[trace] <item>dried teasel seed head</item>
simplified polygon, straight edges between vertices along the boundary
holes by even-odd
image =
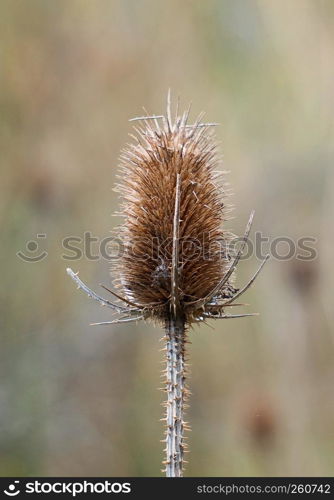
[[[193,125],[188,124],[189,109],[172,121],[169,104],[166,117],[139,117],[133,142],[121,153],[121,183],[115,188],[121,193],[123,200],[121,210],[125,222],[116,230],[123,243],[123,254],[113,267],[112,273],[117,276],[115,283],[124,297],[144,310],[144,317],[164,322],[169,319],[173,307],[177,307],[186,324],[198,320],[205,310],[205,300],[218,285],[230,266],[227,252],[230,235],[223,227],[226,216],[221,172],[216,172],[219,162],[213,131],[216,124],[202,123],[200,116]],[[221,299],[229,297],[234,292],[230,277],[211,299]],[[177,296],[177,304],[172,303]]]
[[[164,373],[166,395],[165,472],[168,477],[178,477],[183,476],[185,444],[184,433],[188,428],[184,418],[188,393],[186,382],[187,366],[186,348],[187,344],[187,326],[194,322],[204,321],[210,318],[217,319],[237,318],[253,314],[226,314],[225,307],[236,305],[235,300],[246,292],[255,280],[268,258],[263,261],[251,279],[239,291],[230,283],[247,241],[253,217],[252,213],[243,238],[243,244],[232,258],[229,251],[230,235],[223,226],[226,216],[226,207],[223,201],[225,192],[222,185],[221,174],[216,171],[219,162],[216,151],[216,143],[212,134],[212,124],[202,123],[201,115],[193,125],[188,124],[189,109],[179,117],[178,110],[174,121],[171,117],[170,96],[168,94],[167,116],[140,117],[134,144],[130,144],[121,156],[121,183],[117,186],[123,197],[122,210],[124,221],[117,234],[123,241],[123,253],[113,266],[113,275],[117,277],[114,284],[120,289],[119,294],[104,287],[121,301],[121,305],[97,295],[71,269],[67,269],[68,274],[87,295],[122,316],[118,319],[94,324],[106,325],[133,322],[144,319],[151,319],[165,326],[165,340],[166,369]]]

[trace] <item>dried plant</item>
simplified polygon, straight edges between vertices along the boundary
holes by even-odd
[[[124,245],[123,254],[113,267],[114,282],[117,292],[107,289],[119,301],[115,303],[98,296],[85,285],[71,269],[66,270],[78,286],[90,296],[120,315],[118,319],[96,324],[100,325],[152,320],[165,328],[166,361],[165,388],[167,395],[165,419],[166,423],[165,473],[169,477],[183,476],[185,443],[184,433],[187,427],[184,417],[188,392],[186,381],[186,357],[187,331],[190,325],[212,319],[228,319],[249,316],[254,314],[230,314],[225,311],[227,307],[238,305],[235,301],[250,287],[265,263],[265,259],[255,274],[245,286],[239,290],[234,287],[234,272],[242,255],[252,223],[253,212],[250,217],[238,252],[233,257],[229,248],[231,236],[223,227],[227,211],[224,199],[225,192],[221,180],[222,173],[216,171],[219,162],[212,131],[215,124],[202,122],[203,114],[192,124],[188,124],[189,109],[180,116],[177,107],[174,121],[171,116],[170,95],[165,116],[144,116],[133,119],[144,125],[136,128],[135,143],[128,146],[121,156],[121,182],[117,187],[123,198],[121,214],[125,220],[118,232]]]

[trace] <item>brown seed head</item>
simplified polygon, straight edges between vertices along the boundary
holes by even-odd
[[[144,127],[136,128],[136,143],[128,146],[121,156],[121,184],[117,186],[123,197],[122,214],[125,219],[118,231],[124,246],[124,253],[113,270],[118,276],[116,283],[126,298],[144,307],[147,317],[166,320],[170,314],[173,256],[173,236],[177,190],[177,178],[179,173],[179,216],[177,236],[178,252],[177,266],[179,305],[186,322],[190,322],[197,316],[191,303],[207,296],[220,281],[228,265],[226,255],[226,245],[229,235],[222,228],[224,217],[223,191],[221,183],[221,174],[215,171],[218,165],[215,142],[212,135],[213,124],[204,124],[198,119],[194,125],[187,125],[188,112],[176,117],[173,124],[168,109],[166,118],[162,117],[161,126],[157,119],[143,118]],[[225,291],[231,286],[226,282]]]

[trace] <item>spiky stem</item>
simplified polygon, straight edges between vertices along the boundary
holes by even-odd
[[[186,337],[184,320],[180,317],[175,319],[171,319],[166,322],[166,359],[167,363],[166,372],[166,390],[167,394],[166,409],[166,452],[165,471],[167,477],[183,477],[184,453],[184,432],[186,425],[184,421],[185,402],[187,394],[185,370],[185,353]]]

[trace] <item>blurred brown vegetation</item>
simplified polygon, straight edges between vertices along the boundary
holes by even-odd
[[[271,238],[311,236],[318,238],[318,258],[311,262],[271,260],[246,300],[261,317],[214,323],[192,330],[190,352],[192,370],[188,475],[332,475],[334,468],[334,325],[333,310],[334,274],[332,265],[334,198],[333,151],[334,3],[329,0],[252,0],[162,1],[148,0],[44,1],[3,0],[0,4],[1,59],[0,128],[2,181],[0,188],[1,252],[0,475],[160,475],[162,437],[160,380],[162,331],[145,324],[93,330],[88,323],[109,318],[108,313],[76,290],[64,271],[69,264],[62,257],[61,241],[66,235],[82,236],[86,230],[103,239],[119,220],[110,216],[119,203],[113,190],[120,148],[128,141],[129,118],[142,114],[142,104],[155,114],[164,111],[167,88],[180,95],[184,106],[193,101],[193,116],[204,109],[208,120],[222,123],[217,132],[234,192],[235,215],[228,228],[240,234],[252,208],[256,209],[255,228]],[[89,284],[110,283],[107,260],[94,261],[83,258],[70,264]],[[40,233],[48,235],[39,245],[49,253],[46,259],[34,264],[21,261],[15,254]],[[255,257],[240,264],[238,283],[242,283],[258,266]]]

